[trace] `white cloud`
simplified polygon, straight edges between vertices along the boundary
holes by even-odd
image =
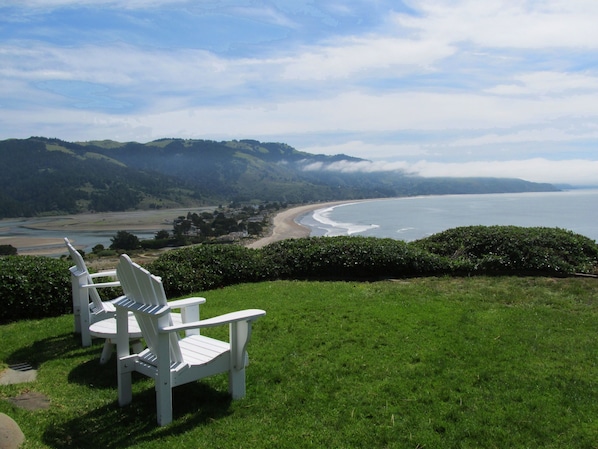
[[[451,143],[450,146],[476,146],[519,143],[534,142],[548,142],[552,143],[559,142],[574,142],[580,140],[594,140],[598,139],[598,131],[582,133],[578,132],[574,133],[568,133],[563,130],[551,128],[543,128],[534,130],[525,130],[513,133],[509,133],[504,135],[494,134],[488,134],[478,137],[459,139]]]
[[[481,47],[530,49],[551,48],[598,48],[598,29],[595,25],[598,15],[598,6],[597,2],[550,0],[542,1],[524,0],[516,2],[508,0],[486,0],[482,2],[475,0],[459,0],[448,2],[441,0],[421,0],[409,2],[411,6],[420,12],[419,16],[396,15],[397,24],[417,30],[421,36],[452,42],[470,42]]]
[[[517,75],[513,77],[513,84],[506,84],[500,85],[487,89],[486,92],[502,95],[544,95],[548,96],[561,95],[565,93],[592,91],[598,91],[598,76],[582,73],[567,73],[544,71]]]
[[[387,143],[379,144],[369,143],[359,140],[350,141],[331,145],[318,145],[301,147],[300,150],[308,153],[315,154],[335,155],[340,154],[348,155],[365,159],[379,159],[386,160],[407,157],[425,156],[428,153],[422,145],[410,144],[399,144]]]
[[[404,161],[394,162],[390,162],[354,161],[342,160],[326,164],[319,162],[314,162],[307,165],[303,168],[306,171],[329,171],[347,173],[370,173],[396,171],[408,173],[411,169],[410,164]]]
[[[540,158],[532,159],[500,161],[474,161],[457,163],[453,162],[434,162],[423,160],[415,162],[398,161],[392,162],[350,161],[346,160],[325,164],[321,162],[312,163],[303,167],[307,171],[336,171],[344,173],[361,173],[394,172],[425,177],[475,177],[516,178],[534,182],[579,185],[596,185],[598,178],[598,161],[586,160],[563,160],[557,161]]]
[[[409,7],[417,13],[392,12],[393,2],[337,2],[319,6],[310,1],[257,3],[249,0],[200,0],[196,2],[167,0],[24,0],[18,3],[0,0],[0,6],[11,6],[8,22],[33,11],[34,18],[20,25],[18,33],[0,32],[0,138],[48,135],[69,140],[114,139],[146,141],[167,136],[193,138],[277,140],[287,142],[306,152],[349,155],[374,161],[360,166],[338,165],[339,170],[419,169],[422,173],[494,172],[512,167],[532,168],[532,164],[495,162],[499,159],[532,160],[545,169],[526,172],[551,174],[555,165],[581,167],[579,173],[592,167],[591,149],[598,139],[598,72],[594,64],[598,38],[598,3],[593,0],[451,0],[408,0]],[[160,41],[161,36],[175,36],[185,31],[167,27],[178,21],[160,22],[160,6],[179,12],[192,11],[187,27],[201,11],[216,11],[224,26],[230,17],[234,26],[251,23],[250,37],[264,28],[280,30],[242,45],[237,29],[222,29],[222,45],[206,46],[200,32],[196,39]],[[55,23],[53,14],[44,19],[46,10],[72,6],[70,17],[100,7],[105,15],[118,14],[114,23],[97,25],[101,38],[93,38],[97,29],[82,29],[86,22]],[[118,41],[106,40],[117,23],[129,28],[115,30]],[[535,159],[536,155],[555,157],[557,165]],[[149,26],[137,24],[160,23],[160,34]],[[254,28],[256,21],[276,26]]]
[[[507,161],[475,161],[464,163],[445,163],[421,161],[410,166],[413,171],[424,177],[435,177],[440,176],[457,177],[470,176],[519,178],[535,182],[560,183],[569,183],[573,185],[596,185],[598,178],[598,161],[592,160],[549,160],[542,158]]]
[[[438,60],[448,57],[456,50],[440,41],[418,41],[388,37],[354,37],[333,42],[329,44],[305,48],[295,55],[276,62],[283,65],[282,77],[291,80],[326,80],[364,75],[379,76],[380,70],[384,70],[385,76],[399,76],[409,72],[424,70],[430,70],[432,65]]]
[[[243,16],[257,20],[278,25],[289,28],[297,28],[299,25],[291,20],[289,17],[281,13],[274,8],[269,6],[264,6],[252,5],[252,7],[234,6],[230,9],[230,13],[238,13]]]

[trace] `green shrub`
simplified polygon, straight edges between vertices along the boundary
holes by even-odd
[[[382,239],[370,237],[316,237],[275,242],[263,248],[264,258],[272,266],[279,277],[290,279],[372,279],[431,274],[436,274],[449,268],[448,262],[441,257],[424,251],[403,241],[386,238]]]
[[[359,280],[445,274],[521,274],[566,275],[576,273],[595,273],[598,266],[598,246],[589,238],[561,229],[506,226],[472,226],[452,229],[415,242],[407,243],[403,241],[365,237],[317,237],[280,241],[257,250],[235,245],[200,245],[168,251],[146,266],[150,271],[162,278],[167,296],[173,297],[234,284],[279,279],[334,279]],[[71,312],[70,261],[42,257],[8,256],[0,258],[0,300],[3,306],[0,312],[0,322],[58,315]],[[102,296],[115,297],[116,292],[102,290]]]
[[[118,255],[118,251],[109,249],[105,249],[94,253],[94,255],[100,258],[105,257],[113,257]]]
[[[450,229],[413,243],[424,250],[442,256],[452,258],[453,272],[464,272],[494,274],[506,273],[563,275],[577,273],[593,273],[598,264],[598,247],[594,241],[584,236],[560,228],[501,226],[471,226]]]
[[[110,248],[116,250],[134,250],[140,248],[140,243],[138,237],[133,234],[126,231],[118,231],[116,235],[111,238],[111,242]]]
[[[4,323],[24,319],[34,319],[61,315],[72,311],[72,297],[70,275],[68,269],[70,265],[67,261],[45,257],[29,256],[9,256],[0,258],[0,322]]]
[[[511,226],[471,226],[452,229],[418,241],[409,243],[402,241],[369,237],[316,237],[278,241],[258,250],[232,245],[201,245],[168,252],[149,265],[148,269],[163,278],[167,294],[176,296],[237,283],[279,279],[345,279],[357,280],[445,274],[527,274],[564,275],[576,273],[594,273],[598,264],[598,246],[591,239],[562,229],[540,228],[526,228]]]
[[[158,238],[154,239],[141,240],[140,243],[141,248],[148,250],[156,249],[160,249],[166,247],[170,244],[174,243],[175,241],[169,238],[163,239],[156,239]]]
[[[11,255],[17,255],[18,252],[16,248],[11,245],[0,245],[0,256]]]
[[[156,260],[147,265],[147,269],[162,279],[166,293],[170,296],[178,296],[197,291],[211,289],[238,283],[259,281],[272,278],[267,274],[271,271],[263,263],[260,251],[236,245],[197,245],[190,247],[168,251]]]

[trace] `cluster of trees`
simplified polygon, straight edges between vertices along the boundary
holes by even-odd
[[[271,214],[287,206],[283,203],[274,202],[258,205],[260,206],[250,205],[241,206],[233,203],[229,208],[219,208],[213,211],[190,212],[185,216],[180,216],[173,221],[173,231],[162,230],[157,232],[153,240],[145,240],[141,241],[134,235],[126,231],[120,231],[112,238],[110,249],[115,250],[133,250],[141,248],[158,248],[168,246],[182,246],[220,239],[225,236],[232,240],[237,240],[244,237],[255,237],[261,235],[264,229],[268,227]],[[94,248],[94,253],[99,254],[105,249],[100,245]]]
[[[192,235],[199,237],[203,240],[228,235],[235,233],[242,233],[252,236],[257,236],[261,234],[265,226],[268,225],[267,221],[270,213],[286,206],[276,202],[272,203],[267,203],[258,207],[254,206],[245,206],[241,208],[220,209],[210,212],[193,213],[189,212],[186,217],[182,216],[175,220],[174,224],[173,235],[177,237],[183,236],[187,237]]]

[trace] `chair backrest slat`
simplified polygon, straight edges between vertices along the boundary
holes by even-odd
[[[81,274],[85,273],[85,279],[87,284],[93,284],[93,280],[90,276],[88,269],[81,254],[75,249],[67,238],[64,238],[65,242],[71,258],[74,262],[76,266],[78,273]],[[106,309],[97,290],[94,288],[88,288],[88,293],[93,305],[94,312],[106,311]]]
[[[160,305],[167,305],[167,300],[162,281],[157,277],[148,273],[148,280]],[[183,358],[179,344],[179,335],[175,333],[171,333],[169,337],[170,339],[169,345],[170,351],[170,357],[171,361],[182,362]],[[172,317],[169,312],[168,317],[168,325],[172,325],[173,323]]]
[[[150,306],[161,306],[168,305],[166,297],[161,280],[154,276],[148,271],[134,262],[126,255],[121,255],[120,262],[117,268],[117,272],[125,295],[128,299],[132,300],[138,303]],[[142,313],[135,313],[136,317],[141,329],[144,338],[148,347],[153,354],[157,356],[159,326],[158,317]],[[178,363],[183,361],[179,345],[179,338],[177,333],[170,333],[170,357],[171,363],[174,362]],[[163,325],[172,325],[172,318],[169,312],[162,320]]]

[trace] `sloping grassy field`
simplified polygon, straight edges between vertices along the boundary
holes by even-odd
[[[135,378],[133,405],[122,409],[117,404],[115,359],[103,367],[98,364],[101,342],[82,349],[72,333],[72,316],[22,322],[1,326],[0,363],[28,362],[39,369],[36,383],[0,386],[0,409],[18,422],[27,438],[25,448],[513,448],[592,448],[598,446],[598,355],[596,333],[598,326],[598,279],[582,278],[492,277],[459,278],[445,277],[369,283],[280,281],[238,285],[202,293],[208,301],[201,311],[204,318],[240,308],[263,308],[268,314],[256,323],[249,349],[251,363],[247,370],[247,398],[233,402],[228,398],[226,374],[175,389],[174,422],[163,429],[156,426],[153,382],[141,377]],[[48,410],[28,411],[15,407],[7,399],[26,391],[44,393],[52,403]],[[224,338],[228,329],[218,329],[209,334]]]

